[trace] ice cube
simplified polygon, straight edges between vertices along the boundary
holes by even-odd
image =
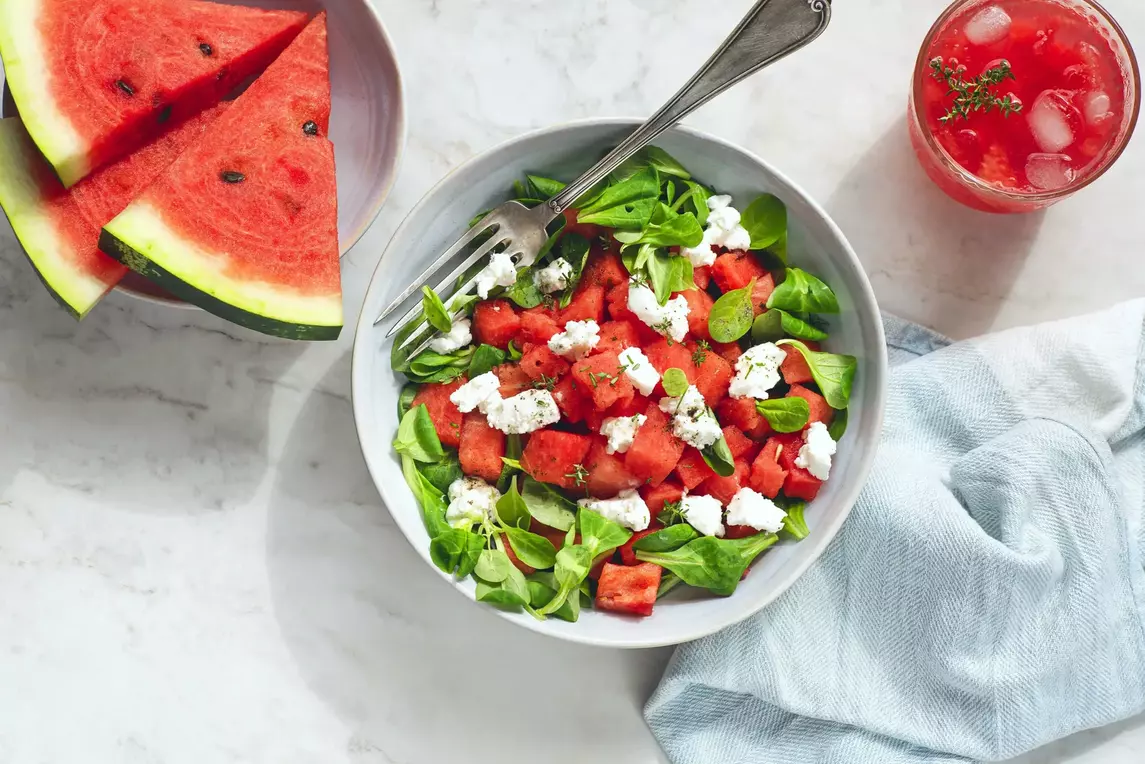
[[[1096,91],[1086,94],[1083,98],[1083,112],[1087,123],[1091,125],[1096,125],[1108,119],[1111,115],[1112,100],[1107,93],[1100,91]]]
[[[1075,174],[1070,164],[1071,158],[1065,154],[1045,153],[1034,153],[1027,158],[1026,173],[1029,182],[1035,188],[1042,191],[1051,191],[1063,188],[1074,180]]]
[[[1059,91],[1047,90],[1040,94],[1035,101],[1029,113],[1027,120],[1036,143],[1043,152],[1051,154],[1057,153],[1073,144],[1075,137],[1070,119],[1070,110],[1077,110]]]
[[[964,32],[970,44],[984,46],[999,42],[1008,36],[1011,26],[1011,17],[1000,6],[989,6],[974,15],[966,25]]]

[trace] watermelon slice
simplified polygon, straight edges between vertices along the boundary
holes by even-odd
[[[136,150],[165,129],[216,104],[246,79],[265,68],[307,24],[306,13],[271,11],[188,0],[3,0],[0,4],[0,51],[8,83],[28,132],[66,187],[72,186],[96,168]]]
[[[245,93],[160,178],[105,227],[99,243],[102,250],[179,297],[238,324],[269,334],[295,339],[328,340],[338,338],[343,320],[340,279],[334,152],[327,135],[330,101],[325,15],[320,15]]]
[[[127,207],[131,200],[160,174],[193,141],[225,107],[220,105],[177,126],[135,153],[97,171],[66,191],[37,149],[18,118],[0,120],[0,201],[30,261],[54,298],[77,318],[82,318],[125,275],[127,268],[99,251],[97,244],[101,226]]]

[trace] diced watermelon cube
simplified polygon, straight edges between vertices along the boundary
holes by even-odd
[[[752,291],[752,297],[753,311],[755,316],[759,316],[766,311],[766,305],[771,295],[775,289],[775,283],[773,278],[769,272],[756,280],[755,285]]]
[[[707,465],[700,451],[688,445],[675,468],[675,473],[686,489],[690,491],[694,489],[706,480],[717,474]]]
[[[631,567],[606,563],[603,568],[598,585],[595,603],[597,609],[643,617],[651,615],[656,601],[662,570],[659,566],[651,563],[644,563]]]
[[[511,545],[506,535],[502,534],[501,537],[504,548],[504,552],[514,566],[522,573],[529,576],[537,570],[527,565],[518,558]]]
[[[725,506],[729,504],[736,494],[743,486],[748,484],[750,477],[750,466],[743,462],[736,462],[734,474],[727,477],[715,476],[708,479],[701,484],[695,493],[715,497]]]
[[[582,283],[599,286],[608,291],[619,284],[627,284],[629,275],[617,253],[610,251],[602,251],[595,247],[593,252],[590,256],[582,276]]]
[[[571,375],[563,376],[553,388],[553,396],[556,401],[564,420],[571,423],[575,423],[584,421],[588,413],[594,409],[592,399],[581,390]]]
[[[834,416],[834,411],[823,396],[801,385],[792,385],[787,397],[800,397],[807,401],[810,408],[809,424],[815,422],[820,422],[826,425],[830,424]]]
[[[506,451],[506,435],[488,424],[486,416],[476,411],[463,416],[459,450],[460,463],[464,474],[475,475],[489,482],[496,482],[500,475],[503,465],[502,459]]]
[[[538,344],[546,344],[553,336],[561,331],[556,318],[551,311],[542,306],[523,311],[520,315],[520,332],[522,341],[532,342]]]
[[[678,502],[682,499],[684,492],[683,486],[669,479],[656,486],[646,485],[639,490],[648,507],[654,522],[657,515],[662,511],[665,504]]]
[[[811,501],[816,498],[824,482],[816,478],[804,469],[797,467],[789,471],[783,485],[783,490],[787,497]]]
[[[711,281],[711,270],[709,266],[701,266],[693,270],[693,280],[698,290],[707,290]]]
[[[753,280],[761,280],[766,276],[770,278],[770,274],[755,255],[745,252],[730,252],[719,256],[711,267],[711,274],[713,279],[722,293],[744,288]]]
[[[626,454],[625,462],[628,467],[637,477],[654,485],[658,485],[664,481],[672,471],[683,453],[685,444],[675,436],[667,416],[656,403],[651,403],[644,412],[648,419],[637,432],[636,438]]]
[[[782,443],[774,437],[765,444],[752,465],[750,484],[753,489],[767,497],[774,499],[782,488],[788,472],[779,463],[779,451]]]
[[[639,394],[634,393],[632,398],[620,400],[607,410],[605,416],[609,418],[620,417],[628,417],[643,413],[651,401],[650,399]]]
[[[713,350],[719,355],[730,363],[734,367],[739,358],[743,355],[743,350],[738,343],[718,343],[712,342],[711,345]]]
[[[620,363],[616,353],[600,353],[573,363],[571,374],[580,389],[586,390],[593,400],[595,407],[598,411],[604,411],[620,400],[634,396],[634,390],[628,377],[620,371]]]
[[[608,290],[606,297],[607,306],[609,315],[613,321],[627,320],[640,323],[635,314],[630,311],[627,306],[629,289],[629,285],[627,282],[617,285]]]
[[[779,368],[784,381],[790,385],[804,384],[814,381],[809,366],[801,353],[796,349],[789,347],[784,347],[786,358]]]
[[[582,282],[575,292],[569,305],[562,311],[558,324],[563,328],[566,323],[573,321],[586,321],[591,320],[601,324],[604,319],[605,291],[604,287],[598,285],[586,284]]]
[[[650,528],[643,531],[634,532],[628,542],[621,546],[618,551],[623,565],[628,566],[633,566],[641,564],[637,559],[635,550],[633,548],[634,544],[641,539],[657,531],[657,529]]]
[[[755,400],[750,398],[724,398],[716,408],[717,414],[721,423],[734,425],[746,434],[754,438],[762,438],[770,434],[772,430],[766,419],[757,410]]]
[[[661,337],[644,347],[644,353],[651,363],[661,375],[669,368],[680,368],[688,379],[689,384],[694,384],[696,377],[696,369],[692,359],[692,351],[687,345]],[[655,395],[663,395],[662,385],[658,384]]]
[[[790,434],[776,435],[768,440],[769,445],[773,443],[777,446],[776,458],[781,467],[787,472],[795,468],[794,463],[804,442],[802,433],[792,433]]]
[[[563,230],[565,234],[575,233],[582,236],[591,242],[595,240],[600,236],[602,229],[598,226],[594,224],[582,224],[578,222],[578,211],[570,208],[565,210],[563,214],[566,220],[566,224]]]
[[[702,362],[695,367],[697,371],[695,384],[709,405],[714,408],[722,400],[727,396],[731,381],[734,376],[733,367],[722,357],[716,353],[710,350],[702,352]],[[700,357],[693,352],[693,359]]]
[[[443,445],[456,448],[460,443],[462,420],[462,413],[450,399],[450,395],[465,383],[466,379],[459,379],[452,382],[443,384],[427,384],[422,386],[413,400],[411,408],[425,403],[439,439]]]
[[[522,453],[521,462],[524,471],[538,481],[555,485],[571,490],[578,488],[574,478],[568,476],[574,474],[575,465],[584,463],[592,441],[588,436],[552,430],[539,430],[531,435]]]
[[[688,323],[690,335],[696,338],[710,340],[709,318],[714,302],[713,298],[704,291],[697,289],[688,289],[673,296],[683,296],[688,303],[689,307]]]
[[[606,450],[606,439],[600,436],[593,436],[591,445],[584,464],[589,473],[586,488],[588,495],[595,498],[612,498],[618,495],[621,491],[638,487],[642,481],[630,472],[620,454],[608,454]]]
[[[758,450],[758,444],[747,436],[736,425],[728,425],[723,428],[724,438],[734,459],[744,459],[752,462]]]
[[[726,526],[725,538],[733,540],[747,538],[758,534],[761,532],[750,526]],[[745,576],[746,578],[746,569]]]
[[[501,382],[500,393],[503,398],[508,398],[533,387],[533,381],[522,367],[514,363],[508,363],[497,366],[493,370]]]
[[[626,320],[604,322],[600,327],[599,335],[600,339],[598,345],[594,348],[593,353],[598,354],[608,352],[618,353],[627,347],[639,347],[641,343],[641,332],[634,322]]]
[[[546,344],[539,344],[532,347],[523,354],[519,364],[522,370],[534,381],[539,380],[543,377],[549,380],[556,380],[569,371],[569,362],[552,352]]]
[[[503,300],[489,300],[477,303],[473,317],[473,335],[478,342],[505,349],[510,341],[517,337],[521,329],[521,320],[510,302]]]

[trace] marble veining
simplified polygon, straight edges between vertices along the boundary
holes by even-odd
[[[337,344],[306,346],[267,339],[198,313],[169,311],[115,295],[78,326],[44,294],[5,224],[0,228],[0,762],[169,764],[215,762],[527,762],[543,749],[548,762],[663,761],[639,714],[669,652],[618,652],[561,644],[521,630],[460,599],[427,570],[394,527],[361,463],[348,398],[350,329]],[[859,251],[884,307],[957,336],[1085,312],[1145,292],[1139,200],[1145,193],[1145,154],[1138,140],[1104,180],[1074,200],[1035,217],[989,218],[957,208],[927,184],[909,152],[904,125],[907,81],[918,45],[943,0],[834,2],[832,26],[816,44],[706,106],[688,122],[753,149],[803,184],[835,217]],[[596,0],[559,4],[530,0],[393,0],[381,6],[407,77],[410,135],[401,176],[377,224],[344,261],[347,313],[353,317],[387,238],[420,196],[450,168],[503,139],[549,124],[583,117],[648,115],[701,63],[751,4],[748,0]],[[1145,751],[1145,723],[1139,719],[1076,736],[1020,759],[1021,764],[1138,762]],[[1145,40],[1145,9],[1135,0],[1107,0],[1134,40]]]

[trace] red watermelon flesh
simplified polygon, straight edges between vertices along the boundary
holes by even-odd
[[[125,267],[98,250],[100,227],[121,212],[131,200],[174,160],[226,107],[222,104],[176,126],[135,153],[94,172],[71,189],[65,190],[16,118],[0,121],[0,204],[4,207],[24,248],[46,286],[66,309],[80,319],[128,272]]]
[[[270,64],[307,24],[307,14],[291,11],[271,11],[191,0],[41,0],[35,3],[6,1],[0,13],[0,47],[12,93],[31,135],[66,186],[70,186],[95,169],[137,149],[166,129],[218,103],[241,83]]]
[[[100,248],[180,297],[246,327],[287,338],[328,340],[338,337],[342,321],[334,150],[327,136],[330,111],[330,93],[325,14],[316,17],[275,63],[233,104],[200,141],[194,144],[122,214],[105,227]]]

